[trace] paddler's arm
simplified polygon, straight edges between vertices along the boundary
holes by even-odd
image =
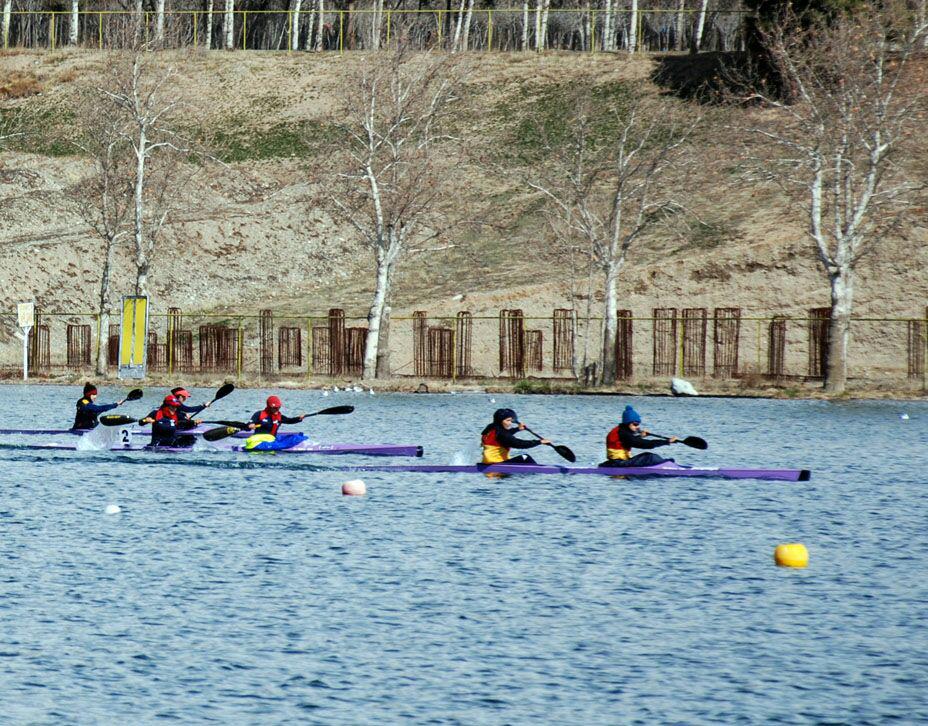
[[[181,405],[179,409],[182,412],[187,414],[192,417],[207,408],[208,404],[202,404],[204,405],[194,406]]]
[[[529,449],[540,445],[544,442],[536,439],[532,440],[527,440],[516,437],[513,432],[504,429],[498,436],[499,441],[502,446],[506,448]]]
[[[295,417],[289,417],[281,414],[281,423],[289,424],[293,424],[297,423],[302,422],[306,414]]]
[[[125,401],[118,401],[120,402],[109,404],[98,404],[91,402],[88,403],[83,406],[84,410],[97,415],[114,409],[123,403]]]
[[[648,439],[643,436],[634,434],[626,431],[620,431],[620,439],[622,443],[626,448],[651,449],[671,444],[676,441],[674,436],[671,440],[655,439]],[[643,432],[645,436],[649,432]]]

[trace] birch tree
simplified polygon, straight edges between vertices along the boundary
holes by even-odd
[[[674,103],[637,96],[627,106],[610,112],[605,122],[590,100],[577,97],[567,143],[551,144],[549,161],[543,173],[527,181],[531,187],[542,194],[551,220],[561,239],[576,250],[583,250],[589,262],[591,285],[593,271],[597,269],[603,280],[604,300],[603,327],[598,378],[601,384],[612,384],[615,379],[615,351],[618,326],[619,280],[632,246],[647,230],[686,208],[683,186],[674,184],[673,179],[682,179],[686,165],[683,149],[701,119],[700,113],[685,106],[683,112]],[[600,117],[594,124],[593,113]]]
[[[81,131],[80,148],[93,164],[92,170],[70,193],[77,201],[81,216],[102,243],[103,250],[98,299],[98,340],[107,341],[112,303],[112,275],[116,248],[131,237],[131,217],[134,186],[134,169],[132,148],[128,141],[131,131],[127,115],[112,113],[106,98],[97,91],[86,91],[82,97],[77,118]],[[108,363],[108,350],[106,345],[100,345],[97,350],[96,373],[101,376],[106,374]]]
[[[699,51],[701,47],[705,24],[708,6],[708,0],[701,0],[701,4],[691,51],[695,53]]]
[[[156,18],[155,41],[158,45],[163,44],[164,40],[165,12],[165,0],[156,0]]]
[[[762,115],[749,129],[757,142],[749,152],[763,175],[786,190],[800,213],[818,259],[829,283],[831,304],[824,389],[835,394],[845,391],[857,265],[868,252],[880,253],[881,241],[898,226],[914,202],[917,188],[899,162],[924,150],[915,141],[924,138],[924,115],[928,106],[928,92],[912,66],[912,56],[923,42],[928,30],[904,3],[888,2],[880,6],[865,6],[832,19],[791,17],[761,30],[763,42],[789,92],[784,95],[758,93],[750,98],[779,113]]]
[[[210,50],[212,46],[213,15],[214,7],[214,0],[208,0],[206,16],[205,41],[205,46],[206,50]]]
[[[427,56],[414,58],[402,51],[391,54],[372,67],[363,68],[346,88],[342,101],[342,125],[349,148],[347,163],[339,178],[341,183],[331,199],[362,242],[374,255],[376,284],[368,315],[368,334],[364,357],[364,377],[375,378],[389,373],[378,366],[381,336],[387,334],[387,317],[396,266],[403,255],[412,251],[409,245],[425,243],[442,232],[446,218],[441,214],[446,160],[441,142],[450,140],[444,129],[458,98],[460,81],[457,69],[449,61]]]
[[[107,113],[115,119],[121,120],[121,138],[130,150],[132,162],[131,235],[136,273],[136,294],[148,296],[150,270],[156,247],[161,238],[168,218],[187,189],[191,177],[201,168],[187,162],[198,155],[190,142],[182,139],[172,125],[173,119],[182,113],[189,120],[191,109],[182,106],[170,88],[176,76],[175,70],[157,67],[154,56],[144,48],[134,50],[113,64],[108,84],[97,89]]]
[[[323,47],[324,17],[324,0],[318,0],[315,43],[314,49],[317,51],[322,51]],[[309,38],[307,38],[307,50],[309,47]]]
[[[299,50],[300,28],[300,13],[302,4],[302,0],[292,0],[290,9],[291,13],[290,18],[291,27],[290,50],[295,51]],[[312,26],[310,23],[309,33],[312,34]]]
[[[225,9],[223,19],[223,41],[225,50],[232,50],[234,47],[234,0],[226,0],[225,5]]]
[[[12,5],[12,0],[4,0],[2,20],[2,28],[0,28],[0,35],[2,35],[2,46],[5,50],[9,45],[9,37],[11,21]]]
[[[71,0],[70,7],[69,40],[69,44],[73,46],[78,44],[79,32],[79,0]]]

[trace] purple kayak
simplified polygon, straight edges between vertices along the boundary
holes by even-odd
[[[778,469],[685,467],[668,461],[658,465],[647,467],[574,467],[554,465],[528,464],[452,465],[362,465],[337,468],[346,471],[433,473],[466,473],[515,475],[534,474],[561,475],[592,475],[618,477],[692,477],[794,481],[809,481],[812,472],[804,469]]]
[[[247,451],[241,444],[228,444],[224,442],[217,442],[207,447],[200,448],[178,447],[151,447],[138,444],[114,445],[104,450],[126,452],[188,453],[195,452],[207,452],[211,449],[224,452],[255,454],[282,454],[353,455],[380,456],[422,457],[423,447],[416,445],[376,444],[320,444],[304,441],[294,447],[271,452],[265,451]],[[69,444],[30,444],[15,446],[19,449],[65,451],[91,450]]]

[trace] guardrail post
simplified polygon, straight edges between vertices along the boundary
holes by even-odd
[[[198,11],[193,11],[193,37],[194,47],[197,48],[198,46]]]
[[[50,16],[50,49],[53,50],[55,49],[55,13],[51,11]]]
[[[492,51],[493,24],[493,10],[488,8],[488,29],[487,50],[488,52]]]
[[[99,49],[102,50],[103,48],[103,14],[101,11],[98,15],[98,41]]]
[[[247,50],[247,10],[243,12],[243,20],[242,33],[243,31],[242,46],[243,50]]]
[[[342,54],[344,50],[344,11],[339,11],[339,53]]]

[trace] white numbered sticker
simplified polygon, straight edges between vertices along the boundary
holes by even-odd
[[[120,436],[120,441],[123,446],[127,448],[131,445],[131,433],[129,429],[121,429],[119,434]]]

